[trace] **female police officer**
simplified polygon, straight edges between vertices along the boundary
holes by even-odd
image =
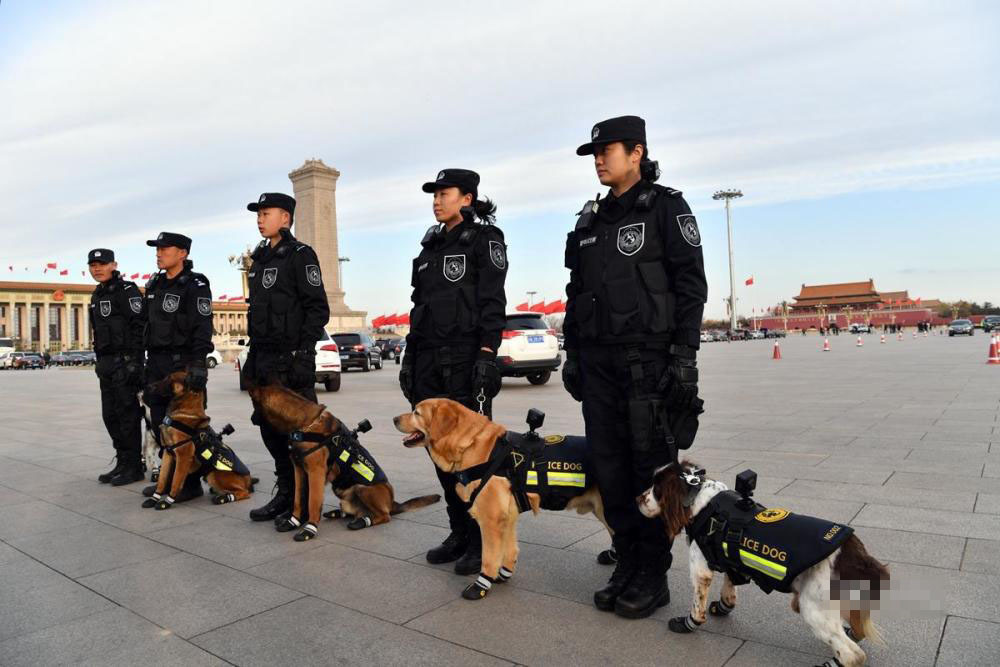
[[[707,291],[703,265],[700,234],[694,217],[679,191],[653,184],[658,175],[656,165],[648,159],[644,120],[634,115],[606,120],[592,127],[591,141],[579,147],[576,154],[593,156],[598,179],[611,190],[603,200],[587,202],[567,240],[566,265],[571,271],[564,328],[567,359],[562,372],[564,384],[575,400],[582,400],[587,435],[607,519],[619,560],[608,586],[594,594],[595,607],[629,618],[645,617],[670,600],[665,574],[670,564],[670,545],[661,522],[641,517],[633,498],[650,484],[654,470],[676,458],[676,449],[690,446],[702,404],[697,395],[696,350]]]
[[[493,225],[496,208],[492,201],[478,199],[479,174],[465,169],[444,169],[433,182],[424,183],[422,191],[434,194],[433,209],[437,224],[426,231],[419,256],[413,261],[411,327],[399,377],[402,393],[412,405],[429,397],[448,397],[490,417],[492,398],[498,393],[501,382],[495,359],[505,321],[507,256],[502,232]],[[478,573],[481,567],[481,536],[477,525],[468,513],[468,506],[459,499],[455,491],[456,478],[435,468],[444,491],[451,532],[443,543],[426,554],[430,563],[456,562],[455,572],[464,575]]]

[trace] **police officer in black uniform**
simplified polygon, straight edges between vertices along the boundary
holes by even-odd
[[[479,174],[465,169],[446,169],[421,187],[425,193],[434,193],[433,210],[438,224],[429,228],[421,242],[422,250],[413,262],[411,326],[399,376],[402,393],[412,405],[430,397],[449,397],[476,411],[491,416],[492,399],[499,392],[501,380],[495,359],[505,323],[507,256],[503,233],[493,225],[496,207],[491,201],[478,199]],[[455,491],[456,477],[435,468],[445,496],[451,532],[442,544],[426,553],[429,563],[456,562],[455,572],[464,575],[478,573],[481,568],[481,537],[479,529]]]
[[[174,371],[187,371],[186,385],[195,390],[205,390],[208,377],[206,356],[213,351],[212,296],[208,279],[202,274],[193,271],[193,262],[188,259],[192,240],[182,234],[163,232],[156,239],[147,241],[147,245],[156,248],[156,260],[159,271],[146,285],[145,304],[147,321],[145,343],[147,353],[146,380],[147,385],[158,382]],[[159,443],[159,429],[171,399],[146,390],[144,399],[150,410],[151,426]],[[175,502],[182,502],[203,495],[200,476],[189,474]],[[144,488],[143,495],[151,496],[155,490],[155,485]]]
[[[88,264],[91,275],[99,284],[92,294],[89,310],[94,349],[97,359],[95,369],[99,379],[103,419],[116,451],[116,465],[112,470],[98,476],[98,482],[119,486],[144,479],[141,455],[141,427],[142,411],[137,395],[143,385],[143,335],[145,320],[142,295],[135,283],[124,280],[118,271],[114,253],[111,249],[100,248],[89,251]]]
[[[253,261],[247,275],[249,286],[248,328],[250,348],[243,371],[248,382],[263,384],[276,380],[309,400],[316,401],[315,384],[315,348],[329,319],[329,307],[317,256],[311,247],[297,240],[291,233],[296,199],[281,193],[265,193],[246,207],[256,213],[258,230],[264,238],[251,255]],[[288,519],[291,510],[294,487],[294,474],[289,452],[288,437],[274,428],[254,411],[252,421],[259,426],[264,444],[275,462],[276,492],[267,504],[250,512],[250,518],[255,521]]]
[[[628,618],[643,618],[670,601],[665,574],[672,559],[662,520],[641,517],[634,498],[650,485],[654,470],[676,458],[676,450],[691,445],[702,403],[697,396],[696,351],[707,290],[699,230],[694,216],[680,192],[654,183],[659,173],[655,162],[649,161],[644,120],[636,116],[608,119],[592,127],[591,142],[578,147],[577,155],[594,157],[598,179],[611,191],[584,206],[566,244],[566,266],[571,270],[564,328],[567,359],[562,372],[565,387],[583,406],[583,413],[607,520],[614,532],[613,543],[619,559],[608,585],[594,595],[595,606]]]

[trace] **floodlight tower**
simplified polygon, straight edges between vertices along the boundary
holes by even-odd
[[[730,332],[735,332],[737,320],[735,301],[735,279],[734,270],[733,237],[731,221],[731,213],[730,200],[742,197],[743,193],[739,190],[719,190],[713,196],[713,200],[725,200],[725,204],[727,221],[730,285],[731,289],[730,294]]]

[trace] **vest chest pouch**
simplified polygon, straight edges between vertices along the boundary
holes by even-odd
[[[633,450],[639,453],[646,454],[660,453],[669,454],[674,443],[674,439],[669,427],[669,415],[665,401],[658,398],[633,398],[628,400],[629,418]]]
[[[618,335],[635,332],[640,326],[639,286],[633,276],[608,282],[605,289],[609,330],[612,335]]]
[[[448,294],[430,299],[427,305],[430,309],[434,335],[438,337],[447,337],[454,334],[458,327],[457,315],[458,311],[457,293],[451,292]]]
[[[592,339],[597,338],[599,329],[598,324],[597,312],[594,294],[591,292],[585,292],[578,295],[574,301],[575,317],[577,324],[580,337],[584,339]]]
[[[642,303],[642,320],[646,331],[653,333],[664,333],[673,329],[674,299],[673,294],[669,290],[669,282],[662,261],[640,263],[637,267],[639,275],[645,288]]]

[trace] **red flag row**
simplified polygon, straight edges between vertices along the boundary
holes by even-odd
[[[410,318],[408,313],[400,314],[395,313],[391,315],[385,315],[374,318],[371,322],[371,326],[374,328],[379,328],[389,326],[410,326]]]
[[[515,307],[516,310],[526,312],[534,312],[542,314],[547,314],[564,313],[566,310],[566,304],[560,300],[556,300],[546,304],[542,301],[530,306],[528,302],[523,302]]]

